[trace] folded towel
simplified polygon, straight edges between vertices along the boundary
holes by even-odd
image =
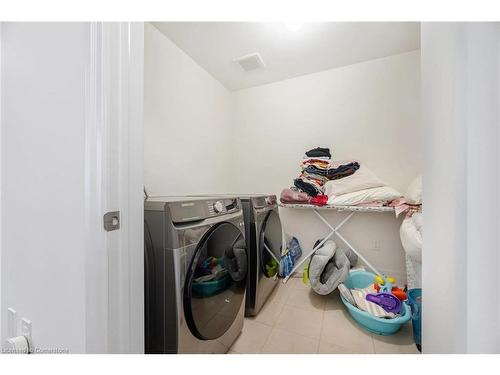
[[[374,292],[374,290],[370,288],[363,289],[351,289],[351,293],[353,297],[358,308],[362,310],[367,312],[372,315],[381,318],[386,318],[390,319],[396,317],[396,314],[389,312],[385,311],[382,307],[370,301],[366,301],[366,295]]]
[[[283,189],[280,196],[280,201],[283,203],[309,203],[310,199],[311,199],[309,195],[306,193],[292,190],[288,188],[287,189]]]

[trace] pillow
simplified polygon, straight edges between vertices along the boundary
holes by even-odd
[[[386,186],[387,184],[382,181],[367,167],[362,163],[360,167],[356,172],[349,176],[336,180],[326,182],[324,186],[326,195],[330,197],[371,188]]]
[[[412,204],[418,205],[422,204],[422,177],[420,174],[409,186],[407,192],[405,196],[406,200],[407,203]]]
[[[369,189],[366,189],[337,196],[331,196],[328,201],[328,205],[358,205],[363,203],[367,203],[377,201],[383,201],[388,202],[393,200],[402,196],[398,191],[393,188],[389,186],[382,186]]]

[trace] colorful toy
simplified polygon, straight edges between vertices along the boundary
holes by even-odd
[[[392,294],[402,301],[404,301],[407,299],[407,295],[404,290],[398,287],[394,286],[391,291]],[[373,286],[376,291],[379,292],[380,292],[380,287],[379,285],[375,283]]]
[[[378,292],[384,293],[388,293],[392,294],[402,301],[406,300],[407,296],[405,292],[400,288],[394,285],[397,281],[392,277],[384,275],[376,275],[375,278],[374,289]]]
[[[383,275],[376,275],[375,278],[375,283],[379,285],[380,291],[384,293],[390,293],[394,284],[395,284],[396,280],[394,278],[381,274]]]
[[[306,264],[304,268],[303,273],[302,281],[305,285],[309,285],[309,264]]]
[[[202,262],[202,267],[207,269],[211,269],[215,267],[220,264],[221,265],[223,265],[223,258],[219,258],[212,256],[204,260],[203,264]]]
[[[391,293],[399,299],[399,300],[404,301],[407,299],[407,295],[401,288],[397,287],[393,287],[391,291]]]
[[[383,286],[388,282],[392,284],[395,284],[396,282],[397,281],[393,278],[389,276],[383,275],[376,275],[375,278],[375,282]]]
[[[391,312],[398,315],[401,310],[401,306],[402,302],[395,296],[390,293],[384,293],[373,294],[366,294],[366,300],[374,303],[382,307],[386,312]]]

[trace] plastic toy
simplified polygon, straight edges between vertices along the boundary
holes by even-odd
[[[399,300],[403,301],[407,299],[406,293],[400,288],[394,285],[397,281],[392,277],[384,275],[376,275],[374,279],[375,279],[374,288],[377,292],[394,294],[392,295],[396,296]]]
[[[386,281],[392,284],[395,284],[396,282],[397,281],[393,278],[389,276],[381,275],[376,275],[375,278],[375,282],[383,286],[384,284],[385,286]]]
[[[391,291],[391,293],[399,299],[399,300],[404,301],[407,299],[407,295],[401,288],[397,287],[393,287]]]
[[[399,300],[403,301],[407,300],[407,294],[401,288],[394,286],[391,291],[392,294],[396,296]],[[373,286],[374,288],[377,292],[380,292],[380,287],[376,282]]]
[[[374,303],[382,307],[386,312],[391,312],[398,315],[401,310],[401,306],[402,302],[395,296],[389,293],[384,293],[373,294],[366,294],[366,300]]]
[[[304,268],[303,273],[302,281],[305,285],[309,285],[309,264],[306,264]]]
[[[383,275],[376,275],[375,278],[375,283],[379,285],[382,292],[386,293],[390,293],[394,284],[397,283],[395,279],[389,276]]]

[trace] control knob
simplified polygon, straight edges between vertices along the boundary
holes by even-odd
[[[222,202],[220,201],[216,201],[213,205],[213,206],[215,213],[220,213],[224,210],[224,206]]]

